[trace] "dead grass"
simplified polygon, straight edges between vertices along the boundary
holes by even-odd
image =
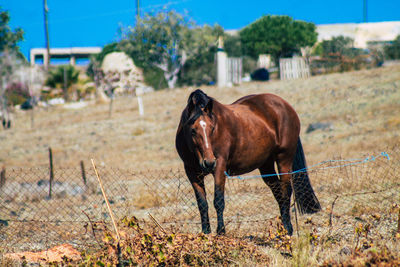
[[[10,131],[0,131],[0,164],[7,166],[28,166],[48,165],[47,147],[53,147],[55,166],[76,166],[81,159],[89,163],[90,157],[105,165],[142,170],[158,168],[179,168],[181,164],[174,147],[174,138],[180,115],[189,94],[195,87],[155,92],[144,96],[145,115],[140,118],[136,99],[131,97],[116,99],[113,106],[114,110],[111,119],[108,115],[109,107],[106,103],[97,105],[93,103],[80,110],[67,110],[60,107],[35,109],[34,129],[31,128],[30,112],[17,111],[15,115],[15,125]],[[400,124],[397,114],[400,109],[400,66],[392,66],[383,68],[338,74],[316,76],[306,80],[288,81],[273,81],[266,83],[249,83],[230,88],[202,87],[207,93],[223,103],[230,103],[242,96],[253,93],[273,93],[281,96],[290,102],[298,112],[303,126],[302,137],[309,165],[339,155],[343,157],[351,157],[370,150],[377,150],[400,142]],[[333,131],[316,131],[306,135],[305,130],[309,124],[314,122],[329,122],[333,124]]]
[[[228,197],[237,196],[227,201],[226,220],[231,235],[244,237],[252,229],[255,235],[265,238],[266,247],[261,249],[269,258],[269,263],[274,266],[290,265],[295,266],[366,262],[383,260],[400,255],[398,239],[393,228],[398,217],[398,208],[392,209],[392,205],[398,202],[398,194],[395,188],[382,195],[351,195],[352,192],[375,190],[386,183],[389,188],[394,185],[398,186],[396,168],[352,168],[310,173],[311,179],[324,208],[322,212],[300,221],[300,237],[293,238],[291,257],[284,256],[287,251],[281,247],[283,241],[276,239],[276,233],[270,232],[276,226],[266,223],[274,220],[278,213],[277,206],[265,185],[251,181],[240,183],[231,182],[227,184]],[[90,158],[94,158],[100,167],[105,166],[140,171],[183,168],[175,150],[174,139],[181,112],[191,91],[196,88],[183,88],[152,93],[144,96],[145,116],[139,116],[136,98],[119,98],[115,100],[112,118],[108,117],[109,109],[107,104],[92,104],[80,110],[68,110],[58,107],[35,110],[35,127],[31,129],[30,112],[16,111],[15,126],[9,131],[0,130],[0,164],[5,166],[32,167],[48,165],[47,149],[52,146],[55,168],[79,166],[80,160],[84,160],[88,167]],[[302,140],[309,165],[333,158],[358,158],[384,151],[399,144],[400,120],[398,115],[400,108],[400,65],[377,69],[318,76],[306,80],[288,81],[273,81],[266,83],[250,83],[231,88],[204,87],[205,92],[223,103],[229,103],[246,94],[269,92],[282,96],[298,111],[302,124]],[[159,190],[160,194],[137,193],[138,185],[134,184],[133,189],[127,185],[122,193],[131,196],[133,201],[114,205],[118,209],[145,216],[150,212],[162,223],[171,219],[171,214],[165,214],[166,209],[177,208],[173,216],[183,221],[198,220],[197,207],[185,199],[178,199],[176,195],[167,196],[162,195],[164,187]],[[309,124],[315,122],[328,122],[333,124],[333,130],[317,130],[307,134],[305,130]],[[370,223],[371,229],[366,238],[364,231],[357,237],[356,230],[361,221],[363,227]],[[240,262],[244,265],[254,265],[258,262],[241,255]],[[339,198],[332,211],[332,203],[336,195],[349,194]],[[253,208],[243,209],[243,207],[262,207],[258,214],[252,214]],[[193,231],[193,225],[184,224],[180,229]],[[208,181],[208,193],[212,196],[212,182]],[[50,201],[56,205],[61,204],[62,198]],[[79,207],[79,202],[70,201],[68,205]],[[333,218],[333,227],[328,225],[330,213]],[[192,194],[191,188],[187,187],[185,194]],[[215,227],[215,215],[210,219]],[[154,176],[156,180],[165,179],[161,176]],[[257,217],[260,213],[271,217]],[[247,226],[241,222],[248,220]]]

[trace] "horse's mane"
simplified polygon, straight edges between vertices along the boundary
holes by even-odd
[[[191,125],[192,124],[202,115],[204,114],[203,110],[213,99],[205,94],[202,90],[198,89],[193,92],[190,95],[188,99],[187,110],[188,108],[188,113],[185,122],[185,124]]]

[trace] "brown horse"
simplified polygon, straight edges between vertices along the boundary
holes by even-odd
[[[270,187],[279,206],[283,224],[288,233],[292,235],[293,230],[290,218],[290,199],[292,191],[291,182],[291,172],[301,170],[301,175],[293,175],[293,185],[297,204],[301,213],[313,213],[319,211],[321,208],[312,188],[305,167],[305,158],[299,136],[300,130],[299,118],[293,108],[284,100],[276,95],[268,94],[251,95],[243,97],[230,105],[221,104],[198,89],[189,96],[187,105],[182,114],[176,137],[176,150],[183,161],[186,173],[193,187],[201,217],[202,231],[206,233],[211,233],[204,181],[205,174],[213,173],[215,184],[214,206],[217,212],[218,225],[216,233],[221,234],[225,232],[223,217],[224,205],[224,191],[226,179],[226,172],[230,175],[240,175],[258,168],[265,183]],[[275,161],[280,175],[276,174],[274,166]]]

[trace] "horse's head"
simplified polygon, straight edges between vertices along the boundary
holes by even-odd
[[[209,97],[203,92],[198,89],[189,96],[187,109],[188,111],[188,119],[184,128],[186,139],[192,151],[196,156],[203,171],[209,173],[215,169],[216,161],[212,146],[212,138],[216,124],[216,119],[213,110],[213,99]]]

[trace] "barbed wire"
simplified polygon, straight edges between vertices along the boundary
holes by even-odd
[[[48,167],[22,169],[12,168],[3,171],[0,189],[0,254],[9,251],[38,250],[66,242],[82,247],[98,246],[98,238],[105,227],[112,227],[110,218],[93,170],[79,168],[54,168],[54,180],[50,184]],[[358,159],[339,159],[326,161],[310,166],[307,170],[315,192],[322,206],[322,211],[312,215],[298,215],[298,230],[311,228],[326,230],[345,239],[352,239],[354,232],[353,226],[358,222],[379,219],[370,224],[375,227],[375,233],[381,236],[390,236],[396,228],[397,210],[400,204],[400,171],[399,148],[395,147],[376,155]],[[98,167],[112,209],[118,221],[125,217],[135,216],[146,227],[161,227],[167,231],[196,233],[200,231],[201,226],[198,208],[192,187],[183,170],[171,170],[139,172],[110,167]],[[274,225],[280,214],[277,203],[270,190],[261,179],[228,179],[226,185],[225,204],[225,219],[227,232],[236,235],[261,234]],[[214,189],[212,177],[208,176],[205,179],[211,225],[215,231],[217,219],[212,196]],[[296,206],[291,205],[292,221],[295,215]],[[155,226],[154,221],[149,219],[150,214],[160,226]],[[295,175],[303,175],[299,171]]]
[[[82,16],[72,16],[68,17],[51,19],[50,22],[53,24],[59,24],[76,21],[86,21],[100,18],[101,17],[107,17],[125,14],[135,14],[136,10],[136,8],[128,8],[121,10],[117,10],[109,12],[98,13],[90,15]],[[169,6],[179,5],[188,2],[192,1],[190,0],[180,0],[178,1],[169,1],[165,3],[159,4],[148,5],[141,7],[140,6],[140,10],[150,11],[155,9],[158,8],[171,7]],[[34,22],[30,24],[33,25],[38,25],[44,23],[42,22]]]
[[[230,175],[225,170],[225,175],[230,179],[236,178],[242,180],[246,179],[263,178],[276,176],[297,174],[298,173],[304,173],[313,170],[319,170],[339,168],[356,165],[363,164],[374,161],[380,157],[384,157],[388,160],[391,160],[389,154],[385,152],[381,152],[378,156],[368,156],[362,159],[350,159],[330,160],[326,160],[313,165],[312,166],[303,168],[295,171],[282,173],[273,174],[269,174],[253,175],[252,176],[246,175],[247,176],[239,175]],[[331,163],[342,163],[347,162],[349,163],[317,168],[319,166]]]

